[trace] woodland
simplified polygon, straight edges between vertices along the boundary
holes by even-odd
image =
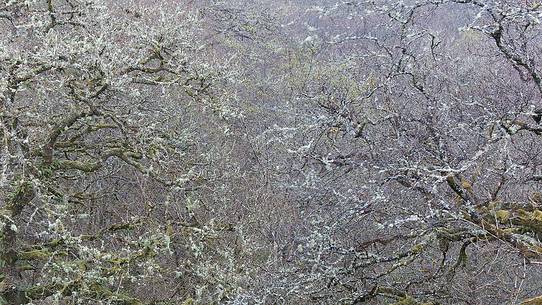
[[[115,305],[390,304],[396,305],[481,304],[542,305],[542,1],[527,0],[0,0],[0,305],[105,304]]]

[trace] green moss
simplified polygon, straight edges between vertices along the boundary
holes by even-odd
[[[511,214],[510,211],[506,210],[499,210],[495,212],[495,215],[498,221],[503,224],[508,222],[510,218]]]
[[[538,210],[539,209],[534,210],[531,212],[521,209],[518,210],[519,220],[519,224],[528,228],[534,232],[538,233],[542,233],[542,211]]]
[[[417,255],[415,254],[420,254],[423,250],[424,249],[424,245],[422,244],[417,244],[415,245],[411,248],[411,250],[412,254]]]
[[[93,162],[84,162],[72,160],[61,160],[63,161],[58,161],[58,164],[53,168],[58,169],[62,169],[67,170],[72,169],[79,170],[85,172],[91,172],[95,171],[100,168],[100,164]]]
[[[15,187],[14,191],[8,196],[10,204],[8,207],[8,209],[12,206],[18,204],[20,200],[21,202],[21,197],[26,197],[24,196],[32,191],[32,185],[30,182],[26,181],[19,181],[18,185]]]
[[[192,305],[194,304],[194,300],[191,298],[189,298],[185,300],[181,305]]]
[[[528,299],[522,302],[521,305],[542,305],[542,296],[537,296],[539,297],[533,297],[535,298]]]
[[[407,296],[400,299],[396,302],[391,305],[417,305],[419,304],[415,299],[410,296]]]
[[[21,252],[18,254],[18,258],[24,260],[47,260],[52,257],[52,253],[51,253],[47,250],[42,249],[40,250],[33,250]]]

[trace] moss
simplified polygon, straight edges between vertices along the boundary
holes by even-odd
[[[16,186],[14,191],[9,195],[9,203],[7,209],[12,210],[15,206],[16,208],[19,204],[28,202],[32,199],[34,195],[32,189],[32,185],[30,182],[26,181],[20,181],[18,185]],[[9,214],[12,216],[13,214],[14,213]]]
[[[509,220],[511,215],[510,211],[506,210],[499,210],[495,212],[496,219],[501,223],[507,223]]]
[[[407,295],[407,296],[404,297],[400,299],[396,302],[390,305],[433,305],[436,303],[430,302],[420,302],[415,299],[412,297]]]
[[[471,242],[467,241],[461,246],[457,260],[454,266],[453,267],[454,270],[459,267],[465,267],[467,266],[468,258],[466,251],[467,248],[470,243]]]
[[[34,270],[37,269],[33,266],[27,263],[25,264],[20,264],[17,266],[17,270],[22,271]]]
[[[523,209],[518,209],[517,211],[518,215],[521,220],[529,220],[531,216],[529,212]]]
[[[533,231],[538,233],[542,231],[542,211],[541,211],[537,209],[530,212],[523,209],[519,209],[518,212],[519,220],[519,224],[528,228]]]
[[[524,233],[522,229],[523,228],[519,228],[514,227],[510,228],[500,229],[503,230],[501,231],[507,234],[520,234]]]
[[[117,265],[121,265],[129,262],[129,258],[121,257],[116,257],[118,258],[113,258],[109,261],[112,263]]]
[[[528,299],[522,302],[521,305],[542,305],[542,296],[537,296],[539,297],[533,297],[535,298]]]
[[[534,210],[532,213],[533,220],[540,222],[542,222],[542,211],[538,210]]]
[[[417,255],[415,254],[420,254],[423,250],[424,249],[424,245],[422,244],[417,244],[415,245],[411,248],[411,250],[412,254]]]
[[[47,260],[53,255],[49,251],[41,249],[42,250],[32,250],[18,253],[18,258],[24,260]]]
[[[101,285],[95,283],[90,287],[92,291],[98,298],[109,301],[113,304],[124,305],[143,305],[144,303],[137,299],[128,296],[123,294],[114,293]]]
[[[472,192],[473,188],[472,190],[472,184],[467,180],[462,178],[461,181],[461,186],[465,189],[470,192]]]
[[[410,296],[407,296],[400,299],[396,302],[391,305],[417,305],[419,304],[415,299]]]
[[[63,161],[58,161],[58,164],[53,168],[58,169],[62,169],[67,170],[71,169],[78,170],[85,172],[91,172],[95,171],[101,167],[102,166],[98,163],[92,162],[84,162],[72,160],[61,160]]]
[[[185,300],[181,305],[192,305],[194,304],[194,300],[191,298],[189,298]]]
[[[89,263],[85,260],[78,260],[75,262],[79,269],[79,270],[84,271],[88,270],[87,269],[87,264]]]

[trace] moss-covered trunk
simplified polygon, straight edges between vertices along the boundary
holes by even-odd
[[[0,243],[2,246],[0,250],[0,276],[3,283],[0,288],[0,297],[8,304],[26,304],[27,300],[22,290],[17,286],[17,282],[19,271],[16,266],[18,257],[17,246],[17,240],[18,230],[17,228],[18,220],[24,207],[29,204],[34,197],[35,193],[30,183],[26,182],[21,182],[16,188],[12,195],[8,198],[5,208],[0,211],[4,219],[4,226],[1,232],[0,239]]]

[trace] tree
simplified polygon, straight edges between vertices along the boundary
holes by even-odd
[[[334,21],[326,16],[339,17],[335,27],[326,26],[314,56],[305,61],[307,76],[294,91],[305,110],[306,124],[295,126],[305,141],[300,146],[292,141],[290,150],[300,157],[297,189],[307,189],[299,200],[311,203],[302,209],[313,218],[312,233],[296,255],[299,263],[286,276],[299,299],[316,303],[334,301],[356,304],[373,302],[422,303],[514,303],[540,292],[536,270],[540,267],[539,208],[531,198],[536,194],[538,127],[529,120],[529,108],[539,97],[537,58],[538,6],[512,2],[441,1],[383,2],[356,2],[319,8],[321,23]],[[497,280],[495,273],[477,265],[490,263],[504,272]],[[349,18],[357,20],[358,26],[344,27]]]
[[[539,59],[540,5],[526,2],[453,0],[431,1],[181,1],[162,2],[48,0],[3,2],[0,6],[0,59],[1,147],[0,164],[0,304],[451,304],[536,303],[542,294],[540,272],[542,249],[540,129],[537,116],[541,91]]]
[[[199,218],[189,205],[191,196],[206,184],[206,169],[220,145],[207,146],[197,141],[223,132],[201,131],[197,120],[215,121],[219,128],[223,119],[233,113],[226,108],[232,95],[228,91],[228,80],[236,73],[228,58],[217,53],[202,39],[205,35],[196,11],[172,4],[152,8],[114,2],[90,1],[9,1],[0,5],[2,28],[0,70],[0,93],[2,156],[1,195],[1,304],[23,304],[47,300],[53,302],[135,304],[162,298],[168,293],[166,300],[184,300],[179,291],[168,291],[167,285],[177,285],[183,271],[182,281],[187,281],[191,272],[190,262],[215,233],[232,231],[228,225]]]

